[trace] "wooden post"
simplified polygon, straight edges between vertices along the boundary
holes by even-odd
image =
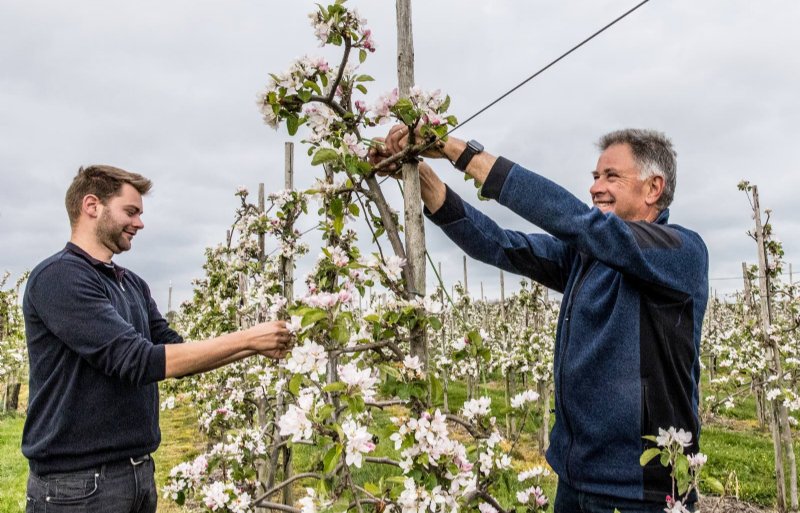
[[[403,163],[402,171],[404,196],[405,244],[408,275],[408,288],[412,296],[424,297],[426,292],[425,238],[418,167],[416,162]],[[399,95],[404,98],[408,97],[410,89],[414,84],[414,56],[411,9],[411,0],[396,0],[397,22],[397,47]],[[419,357],[426,370],[428,365],[427,344],[424,329],[413,329],[411,335],[411,354]],[[413,144],[413,132],[408,140]]]
[[[280,258],[283,289],[283,294],[289,305],[293,299],[293,280],[294,258],[291,256]],[[294,146],[293,142],[285,142],[285,171],[284,188],[288,190],[293,190],[293,168]],[[283,457],[283,480],[291,478],[293,472],[292,463],[292,449],[287,445],[282,447]],[[283,489],[283,503],[286,505],[294,505],[293,490],[291,486],[288,486]]]
[[[468,281],[467,262],[467,258],[465,254],[463,257],[463,265],[464,285],[465,295],[469,295]]]
[[[265,211],[265,193],[264,182],[258,184],[258,203],[257,205],[259,214],[263,215]],[[265,232],[260,232],[258,238],[259,256],[259,260],[263,266],[265,259],[265,239],[266,235]]]
[[[783,457],[786,456],[790,469],[790,495],[792,511],[797,511],[798,507],[796,464],[793,447],[787,409],[782,400],[771,401],[773,417],[773,424],[772,428],[775,456],[778,510],[786,512],[785,471]],[[760,204],[757,186],[752,187],[756,240],[758,252],[759,269],[758,278],[760,297],[759,305],[763,340],[773,361],[772,371],[777,378],[773,385],[782,389],[783,373],[780,352],[777,343],[770,338],[771,318],[771,308],[769,290],[768,268],[764,234],[761,218]]]

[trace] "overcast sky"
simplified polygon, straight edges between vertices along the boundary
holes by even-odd
[[[156,186],[145,199],[145,229],[134,239],[133,250],[114,259],[145,277],[164,312],[170,280],[174,286],[173,307],[191,296],[191,280],[202,275],[203,248],[222,242],[238,201],[233,195],[240,184],[254,192],[261,181],[272,191],[283,184],[284,141],[295,140],[297,186],[308,186],[319,169],[310,167],[299,139],[264,126],[254,102],[271,72],[282,72],[294,58],[304,54],[323,55],[338,63],[338,52],[319,48],[305,15],[316,7],[307,0],[185,0],[124,2],[115,0],[2,0],[0,12],[0,268],[16,275],[63,247],[70,233],[62,198],[79,165],[107,163],[149,176]],[[800,30],[800,3],[795,0],[652,0],[634,14],[455,133],[455,137],[479,139],[491,153],[503,155],[556,180],[588,203],[588,189],[598,154],[594,143],[604,132],[625,127],[652,127],[671,135],[679,155],[678,186],[670,220],[700,232],[709,247],[711,286],[723,293],[741,288],[741,261],[756,261],[755,245],[745,232],[753,226],[748,201],[735,185],[744,178],[758,185],[763,208],[772,208],[774,231],[784,243],[787,262],[800,262],[800,219],[797,198],[800,188]],[[516,1],[438,0],[413,4],[417,84],[426,89],[440,88],[452,97],[451,112],[462,120],[636,3],[628,0]],[[370,85],[369,101],[396,85],[395,3],[382,0],[349,0],[369,22],[379,48],[360,69],[376,78]],[[474,190],[446,165],[437,166],[443,176],[463,196],[509,228],[535,232],[535,228],[496,204],[477,201]],[[447,285],[461,279],[461,253],[430,223],[425,224],[432,259],[442,262]],[[487,297],[498,296],[498,271],[470,260],[470,290],[477,295],[482,280]],[[398,209],[396,186],[387,181],[384,187]],[[306,235],[311,248],[320,248],[318,233]],[[518,278],[506,277],[507,288],[517,289]]]

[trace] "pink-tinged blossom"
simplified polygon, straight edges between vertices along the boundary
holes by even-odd
[[[359,113],[364,114],[368,111],[368,107],[366,103],[362,100],[356,100],[354,103],[355,107]]]
[[[361,468],[363,460],[363,455],[373,451],[376,446],[372,440],[372,436],[367,430],[366,426],[361,425],[351,419],[347,419],[341,426],[347,440],[347,445],[345,449],[345,464],[352,465]]]
[[[344,135],[342,140],[346,147],[349,152],[354,155],[360,158],[366,157],[368,151],[366,147],[363,143],[359,141],[356,135],[352,133],[348,133]]]
[[[493,506],[487,503],[480,503],[478,507],[480,513],[497,513],[498,510]]]
[[[527,390],[516,395],[511,399],[510,403],[513,408],[518,409],[524,407],[526,404],[536,402],[539,398],[539,394],[535,391],[531,390]]]
[[[315,490],[312,488],[306,488],[306,496],[298,500],[297,503],[300,507],[301,513],[317,513],[318,507]]]
[[[286,322],[286,326],[289,331],[294,334],[299,333],[302,329],[302,316],[291,316],[290,320]]]
[[[424,376],[422,365],[422,363],[419,358],[420,357],[407,355],[403,360],[403,364],[407,375],[412,378]]]
[[[380,96],[372,109],[378,123],[382,123],[388,120],[391,113],[391,109],[396,105],[399,100],[399,92],[397,87],[390,92]]]
[[[330,255],[331,260],[336,267],[343,267],[347,266],[349,262],[349,258],[347,254],[342,247],[327,247],[328,251]]]
[[[308,104],[304,106],[303,111],[307,118],[307,124],[311,131],[311,135],[308,140],[313,143],[319,143],[325,138],[331,135],[332,131],[332,125],[336,118],[335,112],[327,105],[314,103],[316,104]]]
[[[700,453],[695,454],[687,456],[689,466],[693,468],[698,469],[704,465],[707,461],[707,455]]]
[[[351,362],[343,366],[339,366],[339,376],[340,380],[352,388],[356,388],[360,389],[365,400],[371,400],[374,396],[376,392],[374,388],[379,380],[378,376],[373,375],[371,369],[359,369],[355,363]]]
[[[339,295],[337,294],[326,292],[320,292],[318,293],[309,295],[301,300],[308,305],[317,308],[331,308],[335,306],[339,300]]]
[[[487,397],[482,397],[471,400],[464,403],[462,411],[462,416],[467,420],[472,420],[479,416],[483,417],[490,413],[491,398]]]
[[[324,347],[312,341],[307,341],[304,345],[296,347],[292,349],[291,356],[285,361],[285,368],[290,372],[294,374],[313,374],[318,377],[326,372],[328,359],[327,354]]]
[[[542,466],[536,466],[529,469],[518,474],[518,481],[523,482],[530,479],[539,479],[550,475],[550,471],[546,468]]]
[[[686,448],[691,445],[692,436],[692,432],[687,432],[682,428],[676,431],[675,427],[670,427],[667,431],[659,427],[659,434],[656,440],[658,446],[665,447],[669,446],[674,443]]]
[[[394,255],[387,258],[384,266],[382,266],[384,271],[389,279],[394,281],[401,280],[403,267],[406,263],[406,260],[400,257]]]
[[[314,399],[313,395],[308,393],[301,394],[296,405],[289,405],[285,414],[277,421],[281,436],[292,436],[291,440],[294,442],[304,441],[310,439],[313,433],[313,426],[307,415],[313,410]]]
[[[375,52],[376,46],[374,41],[372,38],[372,33],[370,29],[366,29],[363,33],[364,40],[361,43],[361,47],[371,52]]]
[[[215,511],[219,509],[225,509],[230,498],[227,492],[225,484],[222,482],[214,482],[202,488],[203,502],[206,507],[212,511]]]

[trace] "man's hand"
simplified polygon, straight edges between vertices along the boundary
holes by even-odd
[[[209,371],[256,354],[275,359],[283,358],[291,348],[293,339],[283,320],[259,324],[248,329],[205,340],[183,344],[168,344],[164,346],[165,356],[165,377],[177,377]]]
[[[368,155],[368,161],[373,167],[379,164],[384,160],[392,156],[392,154],[386,146],[384,138],[377,137],[373,139],[373,145],[369,148]],[[377,176],[396,176],[401,170],[401,163],[396,162],[376,171]]]
[[[285,321],[273,321],[259,324],[248,329],[247,334],[250,339],[250,349],[262,355],[275,359],[282,359],[292,347],[293,337],[286,325]]]
[[[385,140],[385,144],[390,154],[395,154],[400,152],[409,145],[409,130],[406,125],[398,124],[391,128]],[[440,140],[430,141],[429,147],[423,151],[420,155],[431,158],[448,158],[444,151],[446,143]],[[414,145],[418,145],[427,141],[422,135],[418,128],[415,131]]]

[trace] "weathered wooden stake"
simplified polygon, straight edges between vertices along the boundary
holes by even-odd
[[[408,275],[408,288],[413,296],[424,297],[426,292],[426,269],[425,254],[426,250],[418,166],[416,162],[408,162],[403,164],[402,170],[404,195],[405,245]],[[407,99],[410,90],[414,85],[414,56],[411,5],[411,0],[396,0],[397,22],[397,60],[399,95]],[[426,370],[428,365],[428,355],[425,329],[414,329],[411,334],[411,353],[420,358]],[[409,140],[413,144],[413,132]]]

